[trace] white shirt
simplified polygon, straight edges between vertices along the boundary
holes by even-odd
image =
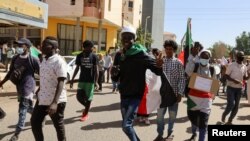
[[[226,72],[227,76],[228,75],[232,78],[240,81],[243,82],[243,78],[245,74],[247,77],[247,67],[243,64],[239,64],[236,62],[234,62],[228,66]],[[234,88],[242,88],[242,84],[237,84],[232,81],[228,80],[227,85]]]
[[[198,55],[194,57],[191,53],[188,58],[188,62],[187,62],[185,70],[186,74],[188,74],[188,77],[189,75],[190,77],[193,72],[194,66],[195,68],[195,62],[196,64],[199,60],[199,59]]]
[[[104,58],[104,68],[109,68],[112,64],[112,57],[109,55],[105,55]]]
[[[56,80],[60,77],[62,77],[66,78],[67,76],[67,66],[65,61],[57,54],[55,54],[47,59],[47,60],[44,58],[40,66],[40,90],[38,95],[39,105],[49,105],[52,103],[55,96],[57,84],[58,84],[58,80]],[[65,82],[63,88],[62,92],[59,98],[58,103],[64,102],[68,102],[67,101]]]

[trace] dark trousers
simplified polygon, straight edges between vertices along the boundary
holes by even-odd
[[[38,102],[37,102],[34,108],[33,115],[32,113],[31,121],[32,131],[36,141],[44,141],[44,138],[42,128],[42,122],[43,122],[45,117],[48,113],[47,114],[47,110],[49,107],[50,106],[38,105]],[[55,114],[51,115],[50,116],[52,120],[57,133],[57,135],[58,141],[66,141],[65,131],[64,122],[64,112],[66,105],[66,103],[64,102],[58,104],[57,110]]]
[[[242,88],[235,88],[228,86],[227,89],[227,105],[225,111],[223,113],[223,117],[226,117],[230,112],[230,116],[228,120],[229,122],[233,122],[232,121],[236,115],[238,111],[240,100],[242,93]]]
[[[98,80],[99,90],[102,90],[102,85],[104,78],[104,71],[99,71],[99,75]]]

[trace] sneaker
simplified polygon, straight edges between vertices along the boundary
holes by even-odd
[[[163,141],[163,137],[159,135],[152,141]]]
[[[17,141],[18,139],[18,134],[17,136],[16,134],[12,136],[9,141]]]
[[[80,120],[81,121],[83,122],[84,121],[88,120],[89,117],[88,114],[87,115],[83,115]]]
[[[192,134],[191,138],[187,141],[196,141],[197,134]]]
[[[145,118],[144,121],[146,125],[150,125],[150,122],[148,118]]]

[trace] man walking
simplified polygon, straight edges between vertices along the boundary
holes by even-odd
[[[107,72],[107,75],[106,82],[109,83],[110,69],[112,65],[112,61],[113,63],[112,58],[109,53],[110,52],[106,52],[106,55],[104,57],[104,79],[105,77],[105,72]]]
[[[0,82],[0,86],[1,88],[3,84],[10,79],[14,82],[13,80],[15,72],[19,72],[20,76],[21,79],[19,80],[18,81],[16,77],[17,82],[15,83],[17,90],[19,104],[19,108],[18,113],[19,111],[19,117],[15,132],[13,136],[11,137],[10,141],[14,141],[18,140],[18,137],[25,124],[26,112],[32,113],[33,109],[33,97],[35,92],[35,88],[36,84],[35,83],[34,74],[35,72],[39,72],[39,61],[35,58],[31,56],[29,50],[32,44],[31,44],[30,40],[29,40],[25,38],[22,38],[16,42],[19,46],[15,49],[18,55],[14,56],[11,63],[9,72],[7,74],[4,79]]]
[[[66,93],[65,82],[67,75],[67,67],[66,63],[63,58],[56,54],[56,50],[58,47],[58,40],[54,37],[46,37],[42,44],[42,52],[45,56],[41,64],[40,69],[40,90],[37,97],[38,97],[36,105],[35,105],[31,120],[32,131],[36,141],[44,141],[44,138],[42,130],[42,123],[45,117],[48,113],[52,120],[57,133],[57,137],[58,141],[66,141],[64,122],[64,111],[66,106],[67,98]]]
[[[176,97],[177,101],[168,101],[171,99],[167,99],[163,96],[162,97],[162,101],[160,107],[157,112],[157,129],[158,135],[155,140],[155,141],[159,141],[163,140],[163,133],[165,124],[164,119],[165,114],[168,108],[169,112],[168,127],[168,133],[167,138],[168,138],[172,135],[173,131],[174,123],[177,115],[178,109],[178,104],[181,100],[182,96],[184,95],[185,83],[185,75],[184,68],[181,62],[181,61],[174,57],[174,54],[177,50],[178,46],[176,42],[172,40],[166,40],[164,44],[165,52],[166,52],[166,56],[164,59],[163,68],[164,76],[165,74],[168,79],[170,84],[170,88],[171,86],[173,90],[172,92],[165,93],[160,95],[174,95]],[[164,103],[174,103],[170,105]],[[163,82],[161,83],[165,83],[167,82]]]
[[[120,72],[118,76],[120,81],[119,88],[121,96],[121,112],[123,121],[122,122],[122,128],[124,132],[128,137],[132,141],[138,141],[140,140],[135,131],[133,127],[133,123],[137,109],[140,103],[144,93],[145,85],[145,74],[147,69],[149,69],[153,72],[159,75],[163,72],[161,67],[162,63],[160,56],[156,60],[150,57],[146,53],[146,48],[139,44],[135,44],[136,32],[134,28],[130,27],[124,27],[121,32],[121,40],[124,50],[123,54],[121,55],[121,59],[119,64],[120,68]]]
[[[70,86],[72,89],[74,79],[79,70],[80,67],[81,69],[81,71],[78,84],[77,96],[77,100],[85,107],[84,111],[82,113],[81,121],[86,121],[89,117],[88,113],[90,108],[91,103],[93,98],[94,92],[94,87],[96,84],[98,80],[98,60],[97,56],[93,53],[93,48],[94,44],[91,41],[87,40],[83,42],[83,46],[84,50],[76,57],[76,65],[77,65],[72,78]]]
[[[230,115],[226,124],[229,125],[231,125],[233,120],[236,115],[238,111],[240,100],[242,94],[243,80],[249,79],[248,78],[249,76],[247,72],[247,68],[243,62],[244,58],[244,52],[240,51],[236,53],[236,62],[231,63],[227,68],[226,73],[226,79],[228,80],[227,85],[227,92],[226,90],[227,96],[227,105],[225,110],[222,115],[222,122],[224,123],[226,119],[226,117],[230,112]]]

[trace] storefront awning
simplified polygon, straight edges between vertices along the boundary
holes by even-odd
[[[18,0],[14,0],[8,1],[4,0],[0,0],[0,20],[3,22],[0,22],[0,26],[3,26],[7,27],[13,25],[24,25],[33,27],[46,28],[47,28],[48,20],[48,5],[45,3],[39,1],[31,0],[21,0],[23,1]]]

